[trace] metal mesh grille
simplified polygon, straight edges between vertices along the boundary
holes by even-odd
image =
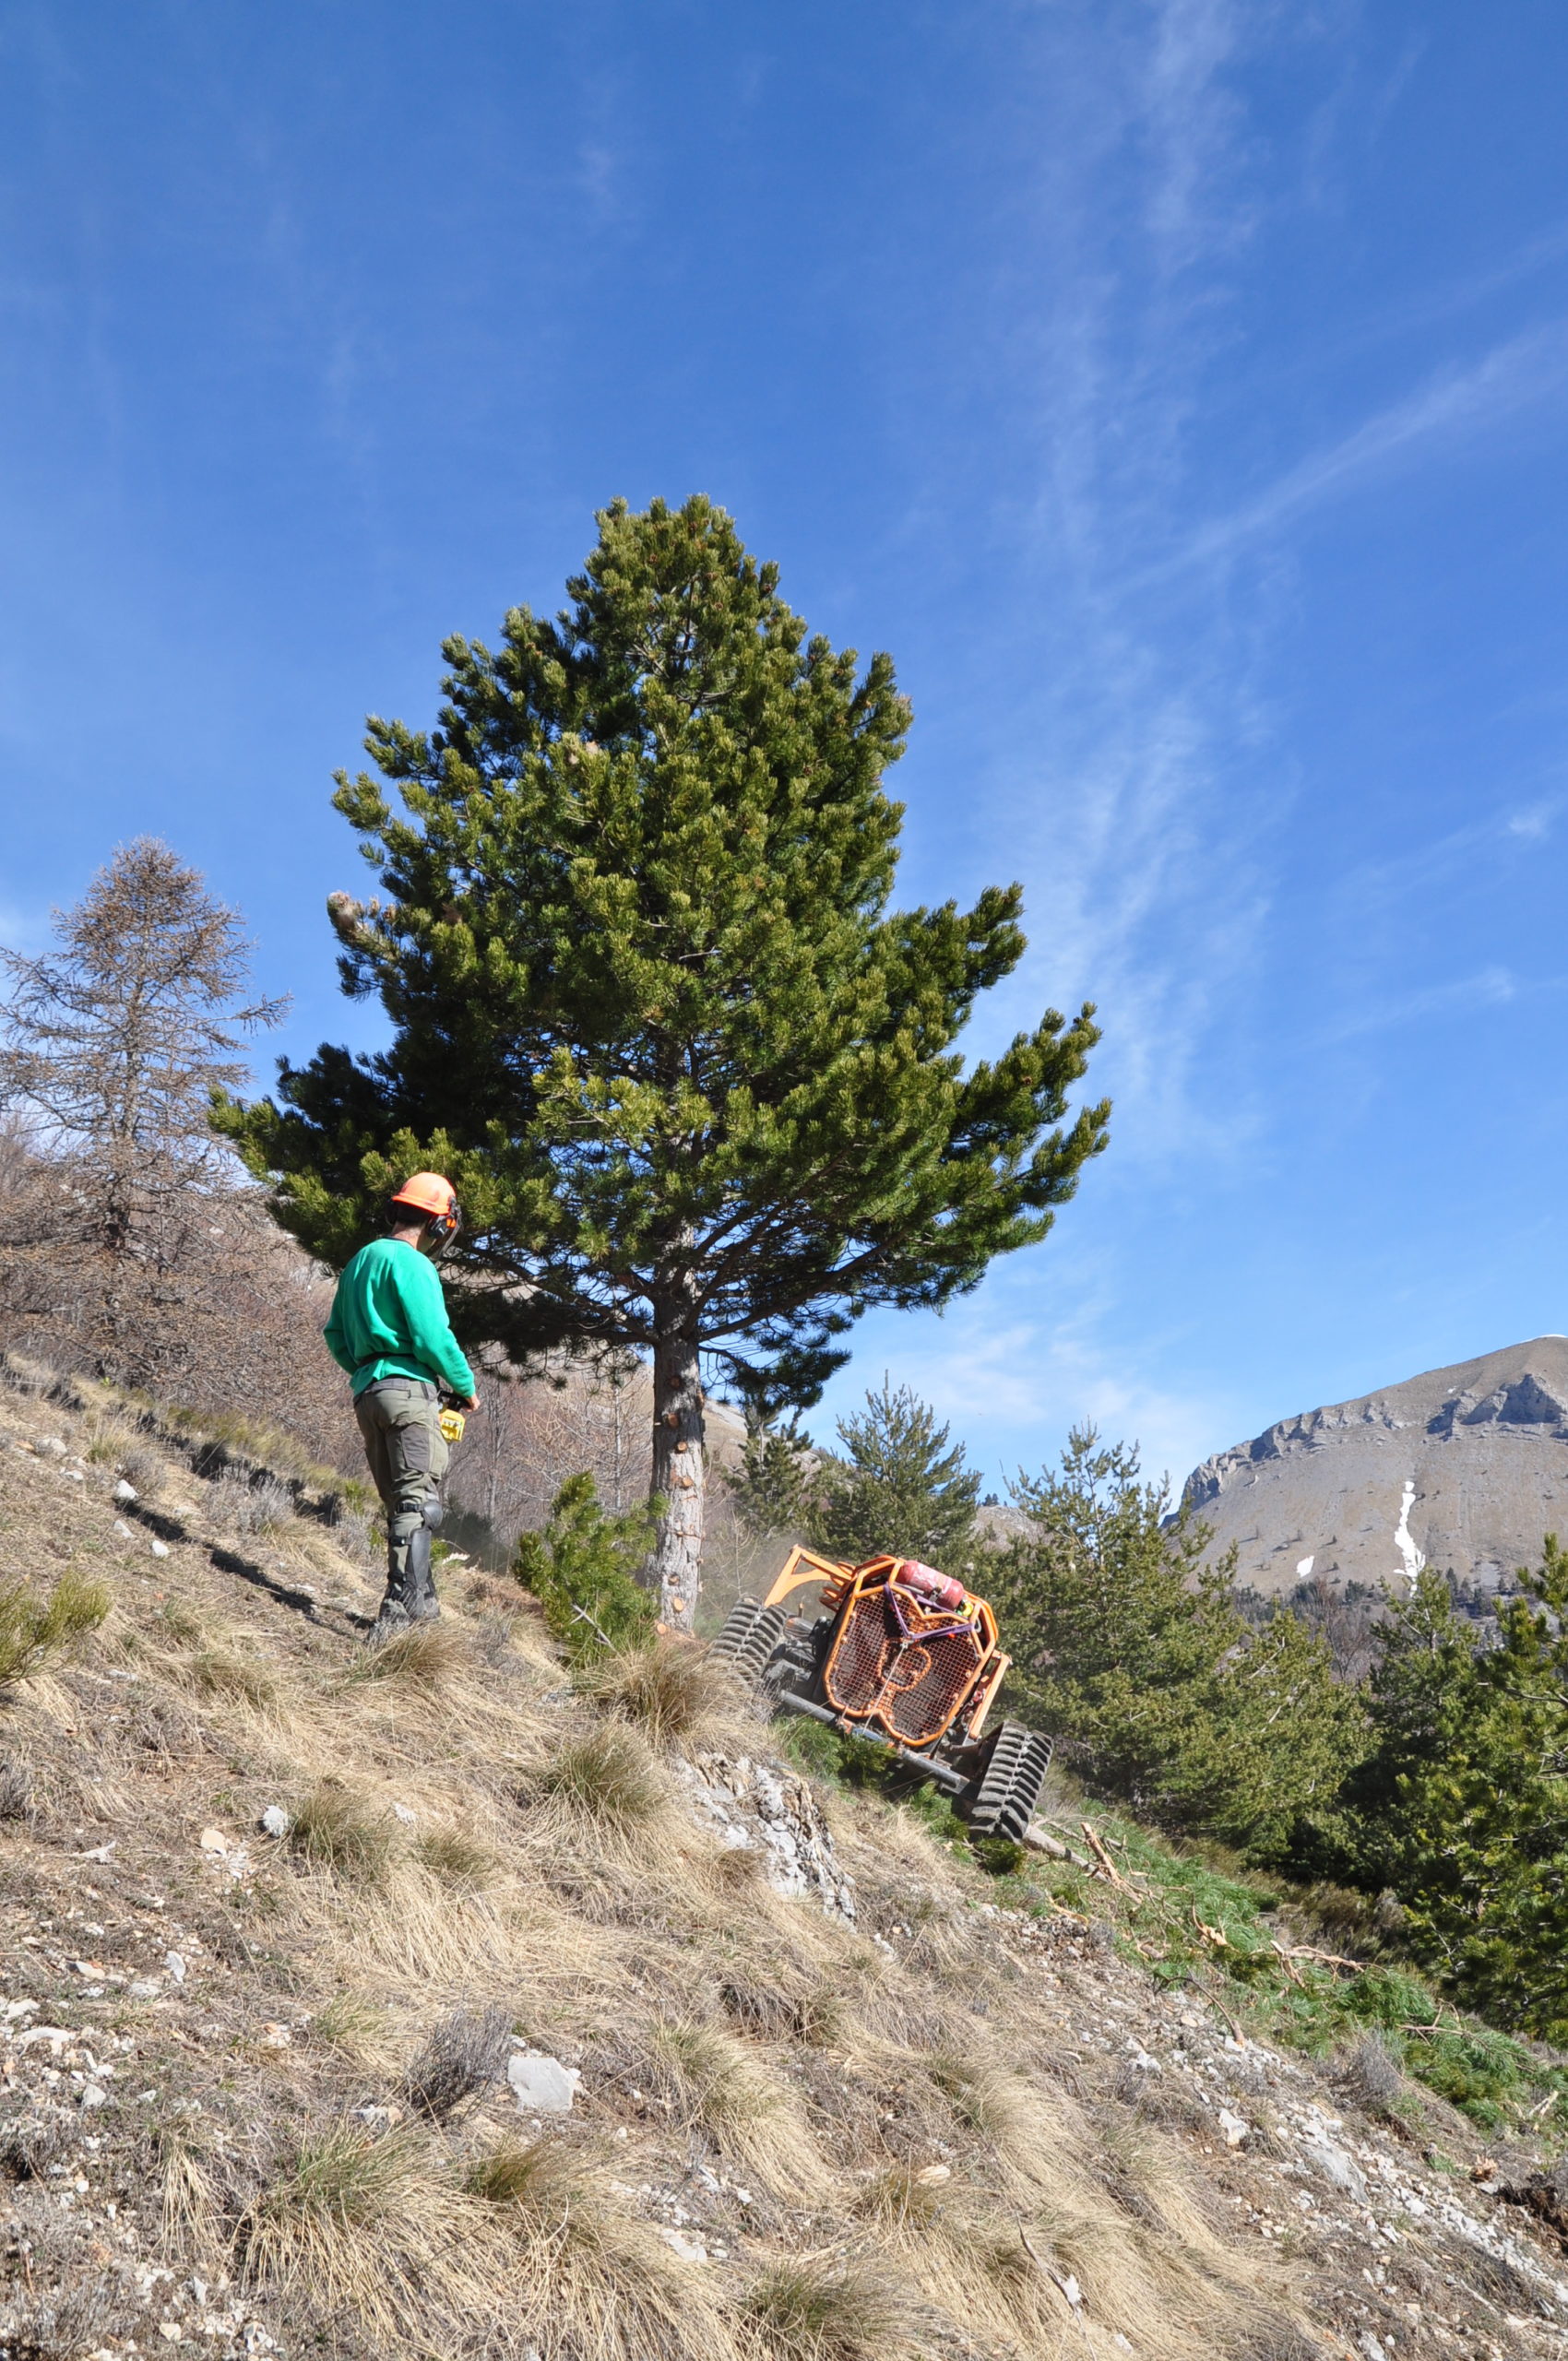
[[[906,1743],[922,1744],[940,1735],[969,1691],[982,1661],[982,1648],[973,1631],[945,1632],[925,1645],[904,1645],[902,1665],[890,1668],[889,1693],[882,1712],[892,1732]]]
[[[900,1588],[896,1603],[885,1584],[857,1598],[845,1619],[826,1668],[825,1684],[831,1703],[842,1713],[874,1720],[904,1744],[923,1745],[940,1736],[968,1695],[986,1656],[983,1640],[971,1627],[955,1628],[949,1616],[927,1614]]]
[[[862,1595],[853,1605],[836,1640],[825,1681],[830,1700],[838,1710],[861,1716],[871,1712],[883,1686],[885,1662],[899,1634],[890,1628],[880,1590]]]

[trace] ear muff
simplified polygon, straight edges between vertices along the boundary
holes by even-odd
[[[457,1237],[461,1228],[461,1208],[454,1197],[445,1212],[428,1216],[425,1227],[426,1250],[433,1259],[439,1259]]]

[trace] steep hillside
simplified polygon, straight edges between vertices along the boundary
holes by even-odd
[[[1291,1417],[1199,1465],[1188,1478],[1183,1498],[1214,1528],[1216,1551],[1237,1544],[1239,1582],[1275,1594],[1310,1577],[1404,1586],[1421,1564],[1432,1564],[1488,1590],[1520,1564],[1538,1562],[1544,1533],[1568,1531],[1568,1337],[1549,1335],[1404,1382],[1368,1396]]]
[[[903,1810],[802,1781],[691,1648],[671,1650],[576,1692],[526,1601],[495,1579],[448,1568],[444,1623],[374,1656],[362,1645],[379,1584],[331,1489],[145,1427],[86,1390],[53,1400],[12,1379],[0,1394],[0,1553],[38,1606],[65,1579],[68,1604],[0,1703],[1,2164],[6,2234],[0,2339],[6,2361],[85,2361],[192,2343],[209,2355],[538,2355],[538,2361],[865,2361],[879,2355],[1145,2355],[1150,2361],[1560,2354],[1568,2341],[1568,2293],[1550,2190],[1526,2204],[1523,2145],[1484,2166],[1471,2123],[1360,2068],[1324,2069],[1247,2032],[1236,1985],[1171,1973],[1139,1932],[1135,1867],[1077,1869],[1071,1906],[1015,1878],[998,1887]],[[25,1643],[27,1598],[0,1606],[0,1647]]]

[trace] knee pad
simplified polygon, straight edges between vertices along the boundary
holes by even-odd
[[[443,1504],[436,1499],[424,1503],[422,1513],[424,1525],[433,1532],[438,1529],[444,1521],[445,1513]]]

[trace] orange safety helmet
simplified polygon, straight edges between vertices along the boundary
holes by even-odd
[[[406,1206],[424,1216],[431,1229],[433,1248],[437,1255],[449,1244],[460,1227],[461,1214],[455,1190],[446,1177],[432,1172],[418,1172],[409,1178],[390,1200],[394,1205]]]

